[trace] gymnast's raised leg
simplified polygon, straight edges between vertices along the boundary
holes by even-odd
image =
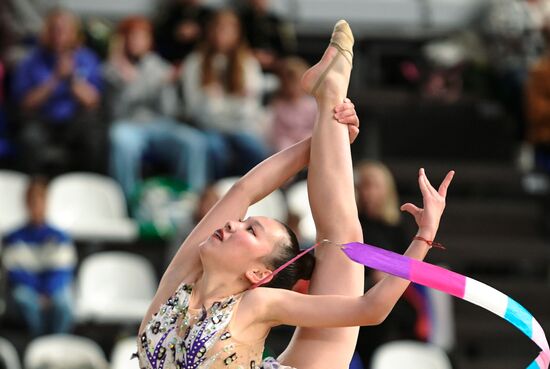
[[[362,241],[362,231],[358,218],[355,200],[350,140],[347,127],[341,124],[335,124],[334,107],[342,102],[346,96],[351,71],[353,36],[347,23],[340,21],[335,27],[332,39],[320,62],[311,68],[304,76],[302,82],[304,88],[316,98],[318,105],[318,114],[312,138],[308,182],[309,200],[316,226],[318,240],[327,239],[338,242]],[[320,329],[298,328],[288,348],[279,358],[282,364],[301,369],[343,369],[348,367],[356,344],[358,327]],[[362,295],[364,286],[363,267],[349,260],[337,247],[322,245],[316,249],[316,265],[310,286],[310,294]]]

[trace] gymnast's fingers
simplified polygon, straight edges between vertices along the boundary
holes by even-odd
[[[335,119],[340,123],[355,125],[355,126],[359,127],[360,123],[359,118],[356,113],[356,111],[352,108],[350,108],[338,113],[335,113],[334,118]]]
[[[411,203],[404,203],[400,208],[401,211],[405,211],[409,213],[414,216],[418,214],[421,210],[420,208],[419,208],[415,205]]]
[[[359,133],[359,129],[355,126],[352,125],[348,126],[348,128],[349,133],[350,143],[353,143],[357,137]]]
[[[354,109],[355,106],[354,105],[349,99],[347,99],[342,103],[338,104],[334,109],[335,114],[336,113],[341,112],[345,110]]]
[[[429,192],[431,195],[437,198],[439,197],[439,194],[432,185],[427,176],[425,173],[425,169],[423,177]]]
[[[446,197],[447,191],[450,184],[454,176],[455,172],[452,170],[451,171],[450,170],[441,184],[438,190],[438,192],[442,197]]]
[[[423,196],[426,197],[430,195],[431,194],[429,190],[427,182],[425,178],[425,175],[424,168],[420,168],[419,171],[418,179],[419,187]]]

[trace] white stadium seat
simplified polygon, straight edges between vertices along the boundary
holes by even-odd
[[[287,217],[287,211],[286,202],[284,196],[280,190],[276,190],[265,198],[250,207],[246,215],[249,216],[264,216],[276,219],[285,222]],[[235,177],[229,177],[218,181],[215,185],[216,192],[221,196],[225,194],[239,178]]]
[[[78,321],[92,321],[102,323],[136,324],[140,322],[144,316],[156,290],[157,282],[153,267],[149,261],[142,256],[127,252],[117,251],[95,253],[84,259],[78,272],[76,286],[76,316]]]
[[[124,339],[120,340],[116,343],[111,356],[111,369],[139,369],[139,366],[137,358],[131,359],[133,353],[137,351],[137,337],[129,337]]]
[[[0,336],[0,360],[4,363],[6,368],[11,369],[21,369],[21,365],[19,357],[15,347],[6,339]]]
[[[299,218],[299,231],[303,239],[310,241],[314,241],[316,238],[316,229],[309,202],[307,186],[307,181],[303,180],[292,185],[287,191],[287,200],[290,213],[296,214]]]
[[[28,346],[25,355],[24,363],[25,369],[40,369],[44,368],[67,369],[81,368],[94,369],[107,369],[108,365],[103,352],[98,344],[88,338],[65,334],[55,334],[34,339]]]
[[[21,225],[25,220],[27,216],[25,201],[25,195],[29,179],[25,174],[13,171],[7,171],[1,170],[0,175],[0,233],[4,233],[13,229]]]
[[[372,369],[452,369],[449,359],[442,349],[432,345],[414,341],[394,341],[381,346],[373,353]]]
[[[129,242],[135,240],[138,235],[138,228],[135,222],[128,217],[125,199],[119,184],[111,178],[91,173],[73,173],[60,176],[53,180],[49,186],[47,202],[47,217],[50,223],[66,231],[76,240],[93,241],[108,241]]]

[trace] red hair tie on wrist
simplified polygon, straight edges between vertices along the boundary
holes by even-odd
[[[428,240],[420,236],[415,236],[414,239],[426,242],[430,247],[435,247],[443,250],[447,249],[440,243],[436,242],[432,240]]]

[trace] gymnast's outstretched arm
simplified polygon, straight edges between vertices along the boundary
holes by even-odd
[[[216,204],[199,223],[185,240],[170,263],[162,277],[155,295],[142,323],[141,330],[154,312],[158,311],[160,305],[168,299],[182,282],[192,282],[198,279],[202,271],[199,254],[199,244],[205,240],[217,229],[222,227],[229,220],[236,220],[244,217],[249,206],[260,200],[273,191],[306,166],[309,162],[310,144],[311,139],[308,138],[270,157],[259,164],[234,184],[231,188]]]
[[[257,301],[252,306],[260,306],[254,312],[254,317],[258,323],[264,325],[266,330],[275,325],[283,324],[304,327],[339,327],[377,325],[384,321],[409,284],[409,280],[389,275],[374,287],[370,289],[362,296],[322,295],[308,295],[279,289],[267,288],[254,290],[246,297]],[[419,208],[411,203],[403,204],[402,209],[413,214],[419,228],[417,235],[404,255],[409,258],[422,260],[431,246],[426,240],[432,240],[436,233],[445,207],[446,193],[455,172],[450,171],[443,181],[438,190],[432,187],[422,167],[419,171],[418,181],[423,198],[423,208]],[[367,253],[377,254],[372,248],[364,247],[365,257]],[[339,245],[333,243],[330,247],[340,249]],[[330,354],[335,355],[334,351],[330,349]],[[393,260],[398,264],[403,261]],[[400,265],[405,269],[404,263]],[[379,257],[373,256],[373,260]]]

